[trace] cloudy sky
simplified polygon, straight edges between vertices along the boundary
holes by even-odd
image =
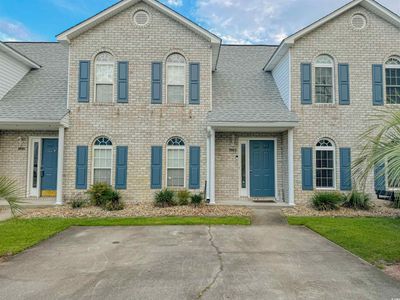
[[[241,44],[278,44],[285,37],[345,4],[350,0],[162,0],[162,2],[204,27],[223,38],[224,43]],[[5,41],[13,40],[32,41],[55,41],[55,35],[117,2],[119,0],[0,0],[0,40]],[[400,0],[379,0],[379,2],[400,15]]]

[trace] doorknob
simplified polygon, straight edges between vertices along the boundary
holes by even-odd
[[[43,177],[44,177],[44,170],[42,167],[40,171],[40,176]]]
[[[250,170],[250,173],[254,172],[252,171],[254,170]]]

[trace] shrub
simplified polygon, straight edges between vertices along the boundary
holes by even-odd
[[[393,207],[394,208],[399,209],[400,207],[400,192],[396,191],[394,194]]]
[[[95,183],[97,184],[92,185],[88,191],[92,205],[103,207],[105,206],[108,198],[106,195],[111,193],[113,190],[112,186],[109,185],[105,183]]]
[[[111,190],[113,191],[107,191],[105,195],[104,194],[105,201],[105,205],[103,206],[103,210],[104,209],[111,211],[121,210],[124,209],[124,204],[121,199],[121,196],[119,192],[115,190]]]
[[[89,205],[89,201],[88,200],[84,195],[80,194],[76,194],[69,202],[71,208],[76,209],[85,207]]]
[[[352,190],[347,196],[343,204],[343,206],[350,208],[357,209],[367,210],[370,209],[370,200],[369,195],[363,192],[359,192],[355,190]]]
[[[176,192],[176,196],[177,200],[176,201],[178,205],[188,205],[190,201],[191,195],[190,191],[186,189],[184,189]]]
[[[154,205],[157,206],[162,207],[171,206],[175,205],[174,197],[174,193],[173,191],[166,188],[156,193],[154,199]]]
[[[341,193],[337,192],[319,192],[314,194],[311,200],[312,204],[314,208],[321,211],[326,210],[331,210],[338,209],[340,205],[344,201],[344,197]]]
[[[191,203],[196,207],[197,207],[202,203],[203,199],[203,195],[200,193],[198,194],[193,194],[191,197]]]

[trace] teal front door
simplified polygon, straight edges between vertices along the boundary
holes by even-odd
[[[266,140],[255,140],[250,142],[250,197],[275,197],[275,158],[274,141]]]
[[[42,152],[41,175],[41,196],[46,197],[55,197],[57,188],[57,172],[58,150],[58,139],[43,139],[42,144]]]

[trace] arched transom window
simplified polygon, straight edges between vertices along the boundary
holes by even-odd
[[[185,187],[185,145],[184,140],[178,137],[174,137],[169,139],[167,143],[167,187]]]
[[[324,138],[319,141],[316,145],[316,188],[335,188],[335,147],[332,141]]]
[[[110,139],[106,137],[99,137],[94,141],[93,152],[93,184],[100,183],[105,183],[111,185],[112,167],[112,152],[113,148],[112,143]]]
[[[315,85],[316,103],[333,103],[334,95],[334,65],[333,60],[330,56],[326,55],[321,55],[316,58],[315,63],[315,78],[316,76]]]
[[[400,57],[396,56],[392,56],[386,61],[385,66],[386,91],[386,100],[388,104],[400,104]]]
[[[185,100],[186,73],[186,60],[181,54],[175,53],[170,55],[167,59],[166,65],[167,71],[167,103],[176,104],[184,104]]]
[[[102,52],[97,55],[95,61],[95,101],[101,103],[110,103],[113,101],[114,79],[114,59],[112,55],[108,52]]]

